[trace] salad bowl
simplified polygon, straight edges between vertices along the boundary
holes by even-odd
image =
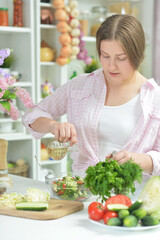
[[[53,196],[56,198],[66,200],[71,200],[83,202],[90,198],[91,194],[92,195],[90,191],[85,186],[83,174],[81,174],[77,175],[76,173],[72,172],[62,172],[54,174],[53,178],[50,179],[50,187],[53,193]]]

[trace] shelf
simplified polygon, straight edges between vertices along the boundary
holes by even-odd
[[[12,141],[16,139],[16,141],[21,140],[27,140],[32,139],[32,136],[27,134],[21,133],[3,133],[5,134],[0,134],[0,139],[4,139],[8,141]]]
[[[40,7],[53,8],[53,5],[50,3],[40,3]]]
[[[86,36],[81,39],[86,42],[91,42],[95,43],[96,42],[96,38],[91,36]]]
[[[41,164],[39,165],[50,165],[57,164],[61,163],[62,160],[46,160],[38,162]]]
[[[12,86],[16,86],[17,88],[17,86],[22,87],[31,87],[32,86],[31,82],[17,82]]]
[[[30,33],[31,31],[31,29],[30,28],[20,27],[15,27],[7,26],[9,27],[1,26],[0,27],[0,33]]]
[[[14,122],[15,122],[15,120],[14,120],[11,118],[0,118],[0,123]],[[16,121],[21,122],[23,120],[20,118],[19,117]]]
[[[57,26],[55,25],[44,24],[40,24],[40,28],[43,29],[57,29]]]
[[[40,62],[40,65],[43,66],[52,66],[58,64],[55,62]]]

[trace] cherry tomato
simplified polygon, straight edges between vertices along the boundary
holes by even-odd
[[[108,220],[111,218],[118,217],[118,214],[116,212],[112,211],[109,211],[104,214],[103,219],[104,223],[107,224]]]
[[[88,210],[88,214],[90,218],[91,219],[97,221],[101,220],[103,217],[105,213],[105,212],[104,208],[102,204],[98,202],[93,202],[89,205]]]

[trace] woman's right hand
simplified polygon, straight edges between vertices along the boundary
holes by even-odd
[[[57,122],[53,121],[50,126],[50,131],[54,136],[55,134],[55,139],[60,142],[66,142],[70,141],[70,146],[75,145],[73,144],[77,143],[77,133],[75,128],[74,125],[67,122]]]

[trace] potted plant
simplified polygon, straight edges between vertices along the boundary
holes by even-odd
[[[10,73],[10,69],[12,65],[15,61],[15,57],[13,53],[11,52],[9,56],[5,58],[3,63],[0,67],[3,68],[6,73]]]
[[[34,104],[29,93],[26,91],[27,90],[18,86],[16,87],[15,88],[14,84],[16,81],[16,79],[5,71],[4,70],[2,67],[6,58],[7,58],[11,55],[10,53],[10,49],[0,49],[0,111],[4,112],[11,116],[11,117],[13,120],[17,120],[20,115],[20,112],[16,106],[14,99],[19,98],[26,108],[31,109],[34,105]]]

